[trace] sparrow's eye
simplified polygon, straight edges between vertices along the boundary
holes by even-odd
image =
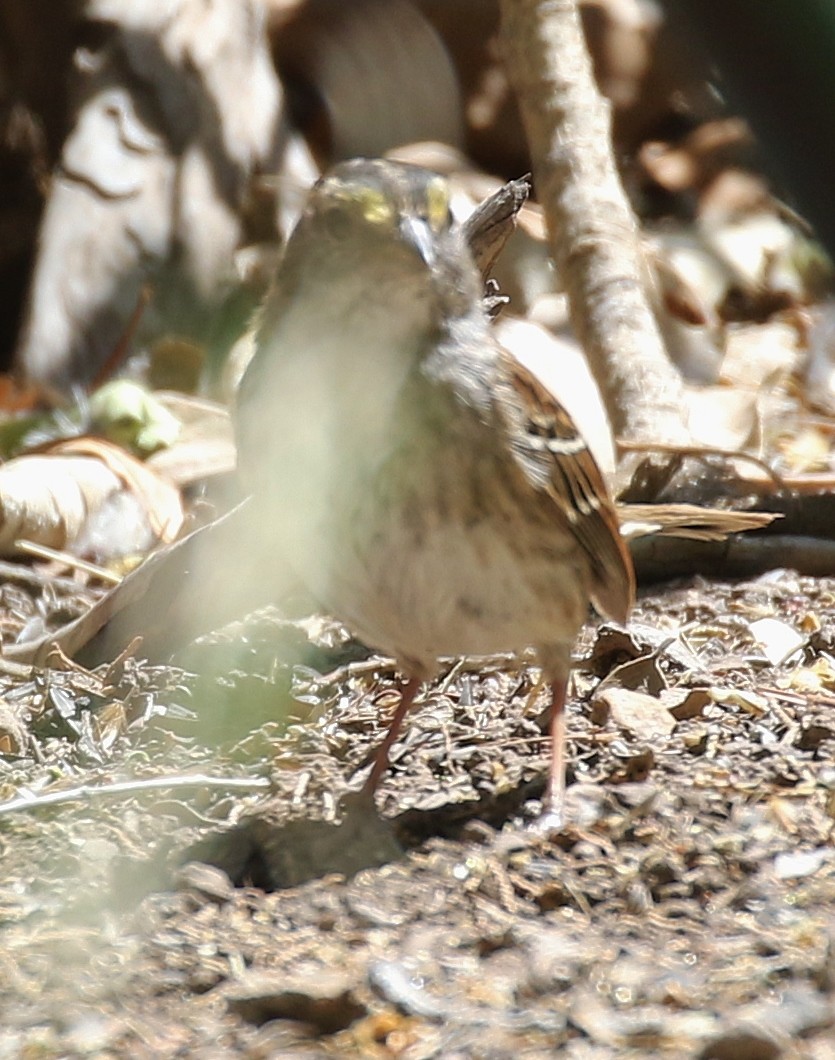
[[[344,206],[338,205],[327,208],[322,217],[322,225],[329,237],[336,241],[342,241],[348,237],[352,228],[352,222]]]

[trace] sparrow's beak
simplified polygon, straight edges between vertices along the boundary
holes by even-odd
[[[434,234],[427,221],[417,217],[406,215],[401,218],[399,228],[402,237],[407,244],[413,248],[427,265],[433,265],[437,258],[437,253]]]

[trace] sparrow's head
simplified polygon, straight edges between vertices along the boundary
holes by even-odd
[[[310,280],[315,276],[330,284],[337,276],[344,285],[352,275],[362,285],[365,296],[373,298],[376,282],[381,293],[396,294],[399,288],[434,289],[443,309],[451,310],[457,297],[473,298],[476,294],[472,261],[459,231],[454,227],[450,206],[450,189],[445,177],[419,167],[378,159],[355,159],[338,164],[312,188],[304,212],[288,244],[282,269],[285,276]]]
[[[381,160],[354,159],[337,166],[317,183],[310,195],[304,220],[305,228],[336,249],[349,243],[380,247],[395,243],[408,247],[428,264],[432,264],[451,227],[450,194],[447,181],[439,175],[418,167]]]

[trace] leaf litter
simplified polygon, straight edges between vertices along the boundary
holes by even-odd
[[[2,801],[29,794],[31,805],[0,815],[5,884],[0,893],[6,985],[0,1005],[0,1045],[7,1053],[37,1043],[46,1055],[70,1051],[148,1056],[175,1049],[194,1054],[218,1042],[239,1055],[482,1055],[486,1034],[493,1054],[654,1056],[717,1055],[786,1056],[824,1056],[829,1033],[835,864],[831,844],[835,799],[833,695],[796,682],[835,650],[835,582],[783,573],[731,586],[697,579],[641,596],[632,633],[612,652],[612,633],[586,627],[570,709],[569,827],[552,843],[524,831],[542,789],[547,751],[533,670],[505,659],[454,668],[428,694],[407,727],[380,795],[387,826],[377,837],[378,850],[337,875],[322,875],[315,848],[380,737],[396,698],[396,674],[386,659],[341,663],[332,638],[304,662],[284,659],[285,711],[245,736],[212,725],[210,708],[186,672],[126,660],[113,669],[44,671],[35,695],[10,678],[3,695],[41,705],[26,721],[29,745],[3,757]],[[588,699],[600,679],[632,655],[641,709],[589,710]],[[765,620],[815,630],[789,655],[774,663],[762,650]],[[275,620],[263,620],[247,633],[256,664]],[[30,1001],[35,993],[64,1015],[46,1025]],[[234,676],[219,695],[220,713],[235,709]],[[276,691],[282,680],[275,670],[264,682]],[[120,724],[106,720],[117,705]]]

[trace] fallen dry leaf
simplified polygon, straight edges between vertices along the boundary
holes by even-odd
[[[23,539],[54,549],[85,552],[93,540],[97,557],[104,560],[150,547],[155,541],[172,541],[182,525],[183,513],[179,492],[125,451],[101,439],[79,438],[61,442],[41,452],[23,455],[0,467],[0,554],[16,555],[16,542]],[[128,515],[126,505],[133,509]]]
[[[721,706],[734,706],[755,717],[762,717],[768,712],[769,701],[766,696],[745,689],[733,689],[713,687],[709,691],[712,701]]]
[[[602,724],[611,719],[617,726],[630,732],[638,738],[647,740],[655,736],[669,735],[676,727],[676,720],[660,699],[642,692],[621,688],[609,687],[592,698],[592,719],[595,724]]]
[[[0,755],[20,755],[29,742],[29,735],[20,705],[15,706],[0,698]]]
[[[726,386],[688,387],[686,391],[688,425],[695,443],[729,451],[745,450],[755,437],[758,425],[759,395],[757,389]]]
[[[777,440],[783,464],[794,475],[817,471],[824,471],[830,468],[832,460],[831,438],[823,431],[814,426],[806,426]]]
[[[172,541],[178,534],[183,522],[183,510],[179,491],[150,470],[140,461],[119,447],[100,439],[85,436],[57,443],[49,452],[87,455],[96,458],[108,467],[132,493],[141,499],[154,532],[164,544]]]
[[[790,662],[796,654],[799,660],[799,652],[806,643],[806,638],[791,625],[778,619],[765,617],[750,623],[749,630],[765,656],[771,665],[776,666]]]
[[[290,89],[299,84],[306,86],[310,104],[306,109],[301,130],[312,145],[315,156],[348,157],[356,155],[376,156],[404,142],[438,139],[455,145],[462,142],[463,127],[459,88],[450,57],[421,11],[405,0],[392,0],[372,6],[372,15],[367,4],[301,5],[273,39],[279,71]]]
[[[5,413],[13,413],[28,412],[35,408],[42,395],[37,387],[32,384],[23,383],[8,374],[0,374],[0,408]]]
[[[799,693],[808,694],[813,694],[830,691],[835,687],[835,664],[832,659],[825,655],[821,655],[812,665],[797,667],[787,677],[783,678],[778,687],[784,686]]]
[[[664,706],[677,721],[695,718],[701,715],[705,706],[711,701],[708,691],[704,688],[687,689],[683,688],[671,688],[661,692],[659,698]]]
[[[677,144],[647,141],[639,152],[640,163],[650,177],[669,192],[681,192],[705,187],[731,160],[735,160],[751,145],[751,132],[741,119],[731,117],[704,123]]]
[[[799,339],[796,327],[779,320],[763,324],[735,327],[729,330],[726,345],[726,353],[721,368],[721,377],[725,383],[738,385],[749,389],[765,385],[777,374],[789,374],[796,370],[800,361]]]

